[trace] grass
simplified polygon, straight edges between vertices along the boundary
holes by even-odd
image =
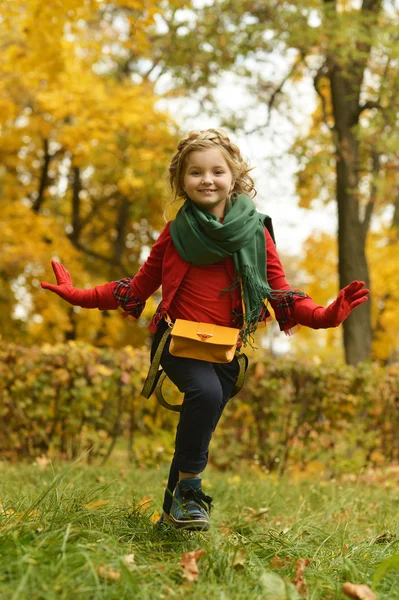
[[[380,566],[380,580],[375,590],[381,600],[399,599],[399,571],[394,568],[398,561],[399,490],[395,480],[368,484],[356,482],[342,484],[320,480],[298,481],[250,472],[220,473],[210,470],[205,475],[204,490],[214,498],[213,529],[206,533],[180,532],[175,530],[159,531],[153,526],[154,510],[160,510],[167,469],[140,469],[115,464],[101,468],[87,466],[81,463],[49,465],[41,471],[40,465],[11,465],[0,462],[0,598],[5,600],[68,599],[119,599],[156,600],[164,598],[199,600],[292,600],[302,597],[292,583],[296,576],[296,563],[300,558],[312,560],[305,569],[306,597],[310,600],[344,598],[341,585],[346,581],[371,585],[375,571]],[[200,549],[205,551],[198,561],[199,578],[193,582],[187,580],[180,562],[184,553]]]

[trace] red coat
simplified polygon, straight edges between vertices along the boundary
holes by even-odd
[[[170,222],[168,222],[152,248],[149,256],[136,275],[132,278],[126,278],[114,283],[112,290],[119,306],[135,320],[139,317],[145,305],[146,300],[162,285],[162,300],[148,327],[152,332],[156,331],[158,323],[169,309],[175,294],[191,264],[182,259],[174,246],[170,233]],[[265,234],[267,258],[267,280],[272,289],[286,290],[291,288],[285,278],[284,272],[273,241],[265,226]],[[294,306],[299,297],[294,293],[280,300],[269,300],[281,329],[288,332],[297,325],[294,315]],[[233,307],[233,318],[234,326],[241,327],[242,323],[242,317],[241,298],[238,305]],[[270,318],[270,314],[265,306],[259,319],[259,326],[264,326],[266,321]],[[233,261],[231,261],[231,280],[235,277],[233,266]]]

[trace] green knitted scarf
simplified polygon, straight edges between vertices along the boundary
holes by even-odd
[[[223,223],[215,216],[201,209],[188,198],[172,222],[170,229],[172,240],[180,256],[186,261],[197,266],[209,265],[228,257],[233,257],[237,277],[228,290],[223,290],[223,294],[241,284],[244,304],[244,325],[240,335],[246,346],[256,328],[265,299],[280,298],[292,294],[292,290],[272,290],[267,280],[267,264],[264,229],[265,215],[258,213],[252,200],[246,194],[235,195],[227,205]]]

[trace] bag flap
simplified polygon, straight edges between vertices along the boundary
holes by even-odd
[[[174,337],[181,337],[199,341],[207,342],[209,344],[214,344],[231,346],[237,343],[239,334],[239,329],[198,322],[188,321],[180,319],[176,319],[171,334]]]

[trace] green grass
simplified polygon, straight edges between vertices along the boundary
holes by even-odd
[[[210,470],[206,471],[204,490],[214,498],[213,529],[207,533],[156,531],[150,517],[160,507],[167,473],[165,468],[140,470],[114,464],[104,468],[90,467],[83,464],[49,466],[41,472],[38,465],[11,465],[0,462],[0,600],[39,599],[149,599],[173,598],[219,600],[292,600],[300,597],[291,583],[295,578],[296,561],[301,558],[312,559],[305,572],[308,599],[341,599],[343,581],[371,585],[377,566],[398,553],[399,491],[394,480],[391,484],[329,483],[316,479],[298,482],[252,473],[220,473]],[[399,599],[399,571],[387,564],[375,591],[381,600]],[[206,551],[198,561],[199,575],[197,582],[186,581],[180,564],[183,553],[199,549]],[[104,576],[111,569],[117,570],[116,580],[107,580]],[[134,563],[126,564],[123,557],[134,554]],[[141,508],[136,507],[145,496],[150,497]],[[393,567],[398,559],[392,558]]]

